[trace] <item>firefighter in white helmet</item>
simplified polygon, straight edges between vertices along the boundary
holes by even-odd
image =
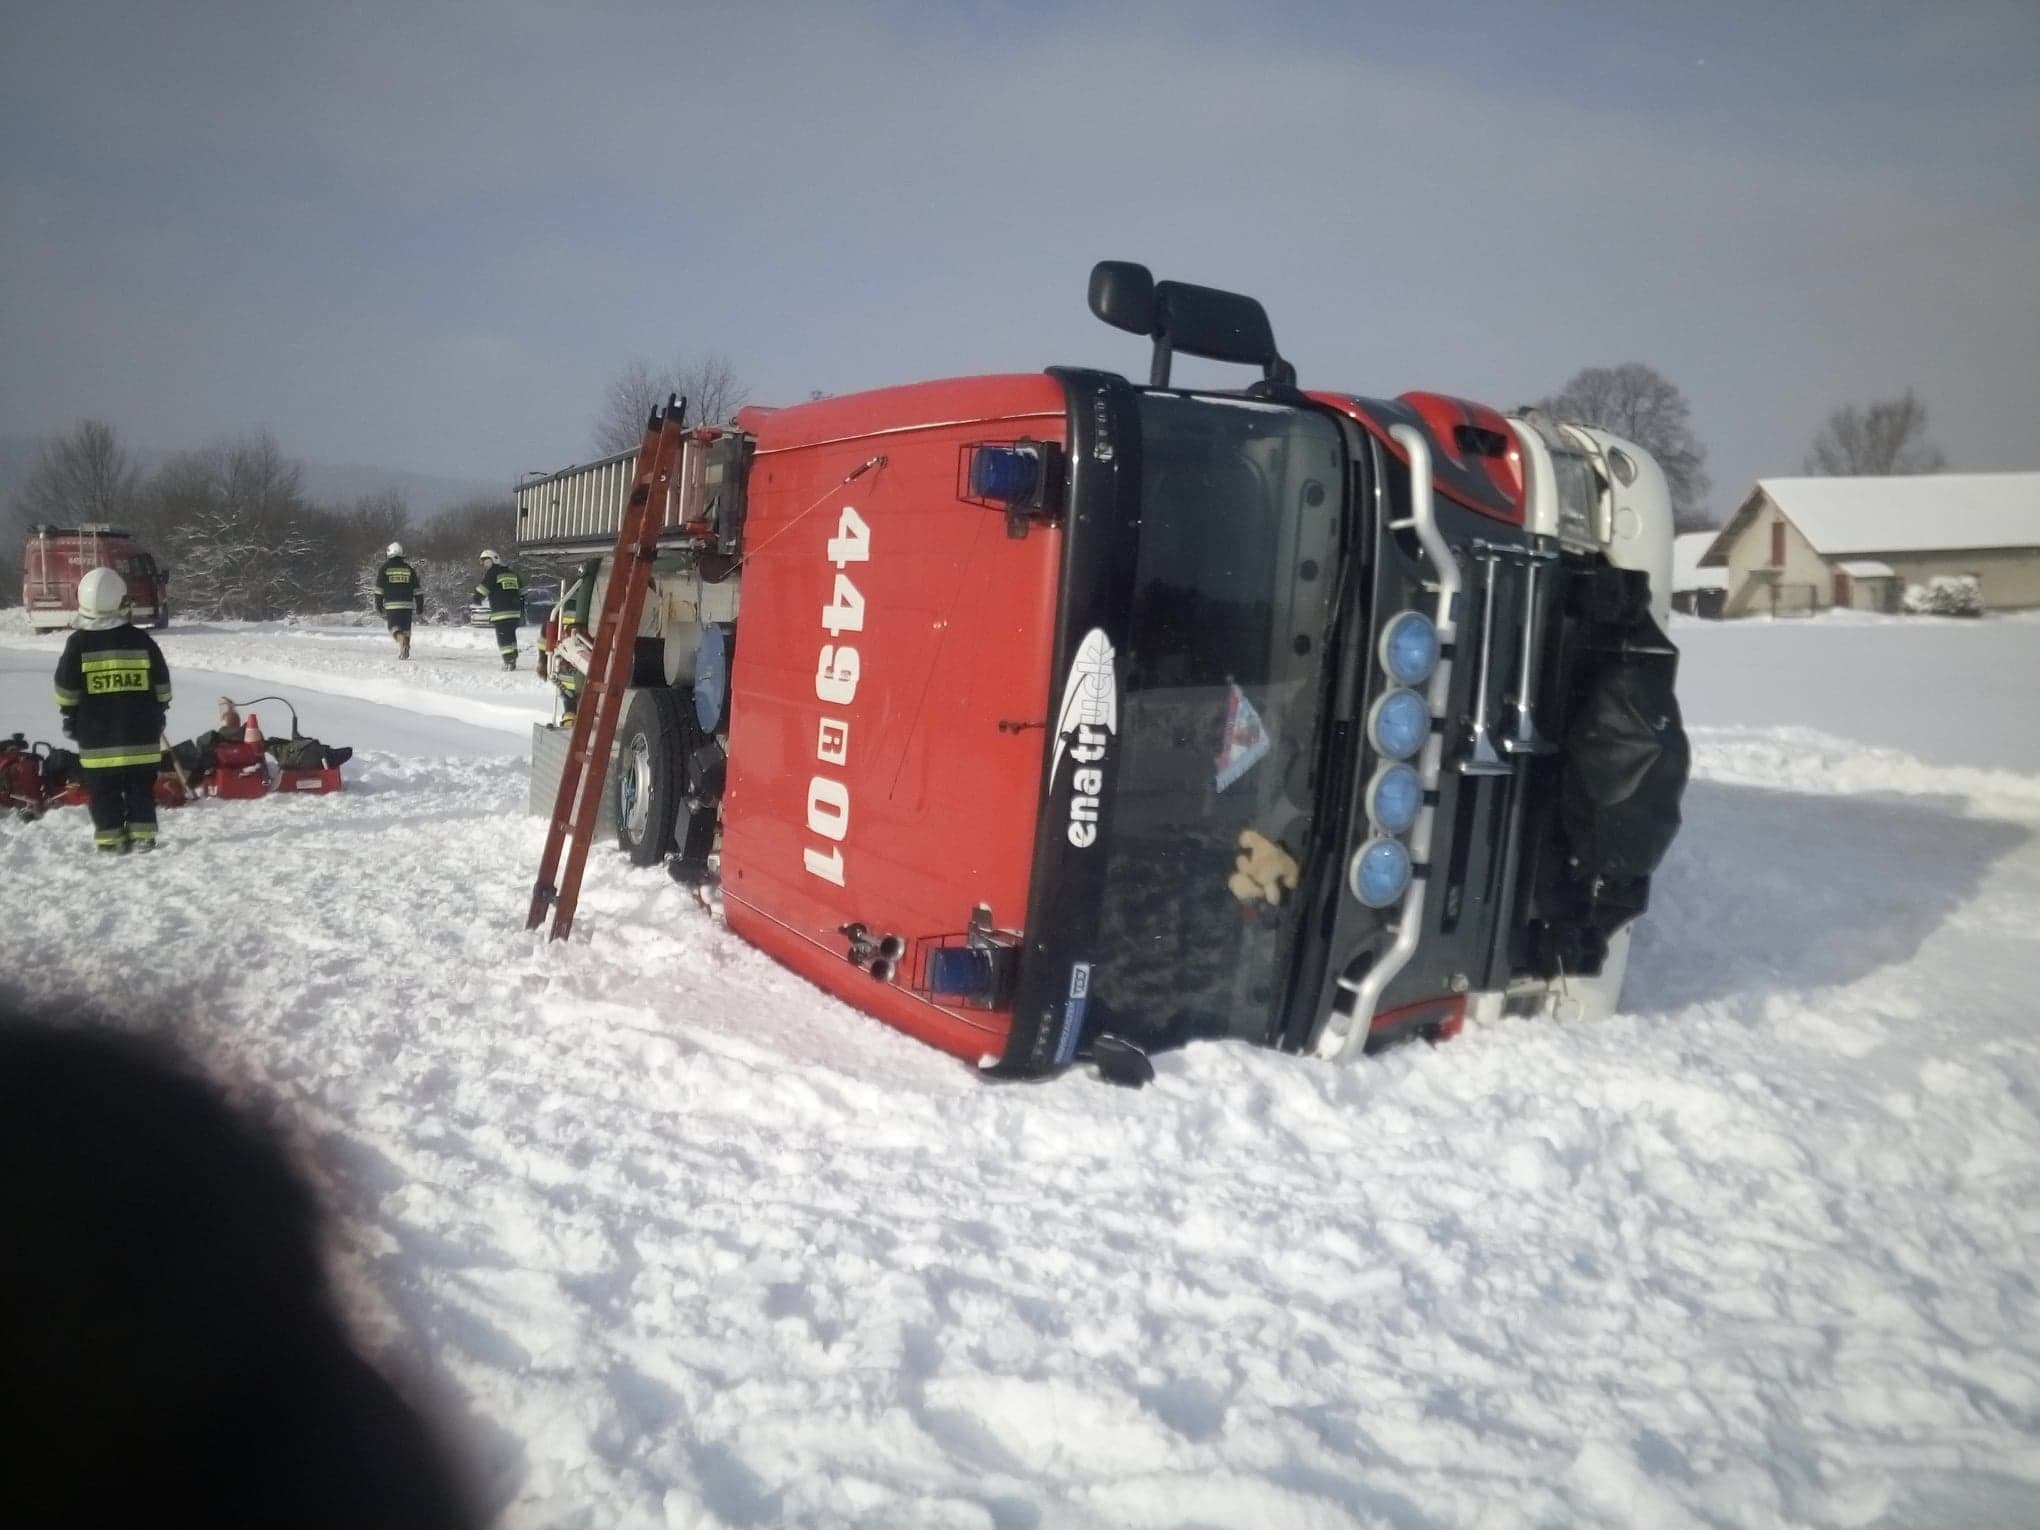
[[[518,649],[516,632],[523,613],[523,593],[521,579],[517,572],[501,562],[493,550],[484,550],[480,556],[483,572],[481,582],[475,587],[474,596],[486,599],[490,612],[490,620],[505,669],[515,669]]]
[[[378,571],[375,589],[375,609],[382,615],[395,642],[399,659],[406,660],[410,657],[411,629],[414,616],[423,617],[425,609],[424,597],[416,572],[406,559],[400,542],[393,541],[388,545],[386,559]]]
[[[149,634],[129,624],[126,582],[113,569],[101,567],[85,573],[78,586],[78,615],[55,674],[55,693],[64,732],[76,741],[88,793],[96,849],[101,852],[150,851],[157,841],[155,786],[162,756],[165,718],[172,694],[169,671],[161,651]]]
[[[537,670],[541,679],[550,678],[560,694],[562,706],[560,726],[571,727],[575,721],[584,680],[579,668],[565,659],[560,651],[562,645],[582,623],[600,564],[599,559],[582,564],[576,579],[568,584],[556,602],[553,611],[541,627],[537,640]]]

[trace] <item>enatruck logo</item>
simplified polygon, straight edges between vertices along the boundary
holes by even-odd
[[[1073,846],[1084,849],[1095,843],[1103,778],[1102,765],[1117,724],[1116,654],[1103,629],[1093,628],[1082,638],[1068,673],[1057,720],[1049,788],[1054,791],[1065,751],[1074,763],[1067,838]]]

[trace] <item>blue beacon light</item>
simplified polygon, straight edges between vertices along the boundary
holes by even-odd
[[[970,459],[969,484],[972,496],[1009,505],[1022,504],[1033,498],[1040,484],[1041,462],[1039,453],[1029,447],[983,446],[975,449]]]

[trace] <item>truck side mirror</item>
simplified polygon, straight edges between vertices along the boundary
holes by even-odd
[[[1133,262],[1101,261],[1094,266],[1089,282],[1089,307],[1096,317],[1112,326],[1143,336],[1155,334],[1156,287],[1149,269]]]
[[[1242,294],[1185,283],[1154,280],[1148,268],[1132,262],[1106,261],[1095,264],[1090,278],[1089,305],[1094,315],[1114,327],[1150,337],[1154,343],[1149,385],[1167,387],[1174,353],[1179,352],[1208,359],[1259,366],[1267,382],[1281,388],[1294,386],[1295,368],[1279,355],[1264,307],[1256,300]]]
[[[1166,335],[1174,350],[1213,360],[1245,363],[1266,368],[1279,359],[1266,311],[1256,299],[1240,294],[1184,283],[1164,281],[1154,286],[1159,335]]]

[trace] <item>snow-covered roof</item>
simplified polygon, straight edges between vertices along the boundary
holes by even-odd
[[[1839,568],[1853,578],[1867,579],[1896,577],[1895,570],[1889,565],[1880,561],[1870,560],[1850,560],[1841,562]]]
[[[1821,555],[1830,557],[1863,553],[1963,551],[1989,548],[2040,547],[2040,472],[1865,476],[1763,478],[1714,541],[1703,560],[1711,566],[1725,564],[1727,545],[1754,514],[1760,499],[1767,497]]]
[[[1712,531],[1679,534],[1674,540],[1672,591],[1727,589],[1728,577],[1725,567],[1702,568],[1701,560],[1715,540],[1716,533]]]

